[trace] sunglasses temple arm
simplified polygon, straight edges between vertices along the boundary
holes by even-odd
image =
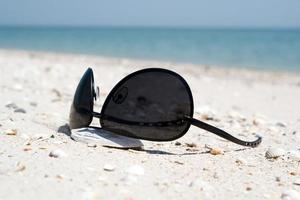
[[[213,133],[217,135],[234,143],[244,146],[255,147],[259,145],[261,143],[262,139],[261,137],[257,135],[257,139],[254,141],[244,141],[237,138],[222,130],[213,126],[196,119],[187,117],[189,118],[185,118],[193,125],[196,126],[205,130]]]

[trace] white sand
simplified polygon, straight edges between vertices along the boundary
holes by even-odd
[[[174,63],[105,58],[81,55],[60,54],[5,50],[0,51],[0,199],[207,199],[279,199],[288,190],[294,190],[297,196],[300,192],[300,186],[295,184],[300,178],[300,163],[288,158],[288,153],[275,160],[265,159],[265,152],[270,147],[281,148],[288,152],[292,150],[300,152],[300,73],[262,72],[232,69],[213,68]],[[224,129],[240,138],[252,140],[255,134],[263,135],[263,143],[255,149],[241,147],[200,129],[192,127],[185,136],[176,141],[160,143],[154,142],[144,142],[146,151],[120,150],[98,146],[94,148],[71,140],[69,136],[57,132],[58,127],[67,123],[69,110],[75,89],[84,71],[89,66],[93,67],[96,84],[100,86],[102,102],[115,84],[122,78],[135,70],[147,67],[161,67],[175,70],[187,80],[193,92],[195,108],[195,117],[200,118],[210,114],[215,120],[206,121]],[[223,149],[225,154],[215,156],[205,152],[209,150],[204,145]],[[57,149],[61,150],[67,155],[59,158],[49,157],[49,152]],[[25,109],[26,113],[15,112],[16,108],[7,107],[8,103],[13,103],[19,108]],[[17,129],[17,135],[13,136],[5,133],[6,129]],[[184,143],[195,143],[197,147],[189,147]],[[101,102],[94,110],[100,111]],[[99,125],[96,119],[93,124]],[[182,145],[174,145],[178,141]]]

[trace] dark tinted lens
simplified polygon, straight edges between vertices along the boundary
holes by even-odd
[[[188,129],[190,124],[183,120],[186,115],[192,117],[193,111],[193,102],[191,93],[189,87],[182,77],[175,73],[167,70],[159,69],[146,69],[134,73],[128,76],[118,83],[116,87],[112,91],[107,98],[103,106],[101,114],[101,124],[102,128],[108,130],[124,135],[144,139],[160,141],[173,140],[183,135]]]
[[[81,79],[78,85],[76,90],[71,108],[69,119],[69,124],[71,129],[85,127],[89,125],[91,123],[92,119],[93,106],[94,90],[94,82],[93,71],[89,67]]]

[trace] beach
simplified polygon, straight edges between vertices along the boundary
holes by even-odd
[[[0,199],[232,199],[300,199],[300,73],[296,72],[240,69],[206,65],[106,57],[78,54],[56,53],[0,49]],[[142,141],[144,145],[143,150],[109,148],[99,145],[91,145],[74,141],[61,129],[66,127],[74,92],[81,77],[88,66],[94,69],[95,83],[100,89],[100,101],[95,104],[95,111],[100,112],[102,104],[113,87],[125,76],[137,70],[150,67],[156,67],[170,69],[178,73],[188,82],[194,96],[194,117],[225,130],[242,139],[253,140],[257,134],[263,137],[262,143],[256,148],[250,148],[239,146],[201,129],[193,127],[180,139],[169,142],[160,142]],[[265,157],[269,149],[280,154],[270,158]],[[62,152],[57,156],[50,156],[52,151]],[[96,118],[92,124],[99,127],[99,122]],[[214,154],[210,149],[217,149],[219,153]]]

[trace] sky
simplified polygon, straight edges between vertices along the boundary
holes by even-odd
[[[4,0],[0,0],[0,25],[22,25],[65,26],[172,26],[179,27],[184,26],[191,27],[195,26],[199,27],[203,26],[220,27],[295,27],[300,28],[300,0],[199,0],[100,0]]]

